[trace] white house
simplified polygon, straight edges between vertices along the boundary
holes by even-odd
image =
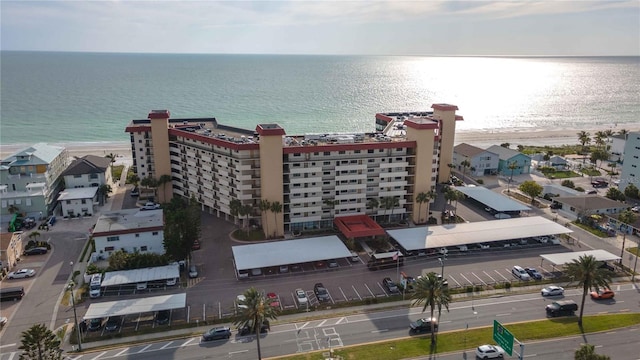
[[[61,206],[62,214],[65,218],[79,216],[91,216],[94,212],[94,206],[97,205],[98,201],[97,197],[98,187],[88,187],[84,188],[74,188],[63,190],[59,195],[58,200]]]
[[[91,155],[87,155],[83,157],[75,159],[63,173],[65,184],[67,189],[73,188],[98,187],[102,185],[111,183],[111,171],[110,167],[111,163],[111,159],[109,158]]]
[[[552,167],[558,170],[563,170],[569,167],[568,161],[562,157],[556,155],[552,156],[547,160],[545,160],[545,154],[535,154],[531,156],[531,162],[533,166],[540,167]]]
[[[468,171],[469,176],[481,176],[497,174],[499,162],[499,155],[495,153],[464,143],[462,143],[454,147],[453,156],[453,163],[458,170],[464,172]],[[461,166],[461,163],[466,160],[470,165],[466,169]]]
[[[106,258],[116,251],[123,250],[129,253],[135,253],[133,252],[164,254],[165,250],[163,244],[164,235],[163,230],[164,226],[163,213],[163,209],[142,211],[138,209],[126,209],[103,214],[98,219],[93,231],[93,235],[96,251],[101,257]]]

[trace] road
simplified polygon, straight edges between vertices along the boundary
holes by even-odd
[[[272,331],[261,338],[262,357],[270,357],[339,347],[376,341],[408,337],[408,323],[422,316],[419,308],[407,308],[372,313],[335,317],[310,321],[290,323],[272,326]],[[235,335],[228,341],[224,340],[201,343],[199,336],[172,341],[154,342],[132,346],[124,346],[109,350],[86,353],[79,356],[71,356],[74,360],[105,359],[158,359],[202,359],[209,358],[254,359],[256,348],[254,336],[239,337]],[[536,293],[483,299],[453,303],[450,308],[450,312],[443,312],[440,324],[441,332],[477,327],[490,326],[495,318],[504,324],[544,318],[544,306],[557,298],[547,300]],[[629,283],[614,286],[616,300],[597,302],[586,299],[585,314],[640,312],[639,292]],[[603,337],[601,343],[594,340],[596,335],[586,335],[590,343],[601,345],[608,349],[619,343],[623,336]],[[527,350],[527,354],[539,354],[550,359],[554,357],[551,346],[538,345],[532,344]],[[638,354],[636,350],[626,346],[619,346],[616,351],[623,352],[616,359],[633,359]],[[580,302],[579,290],[568,290],[564,298]],[[564,339],[559,348],[572,344],[572,349],[578,346],[573,345],[576,340]],[[637,326],[632,330],[619,330],[620,334],[635,333],[637,342]],[[463,353],[449,355],[448,359],[460,359]],[[12,358],[2,355],[0,360],[9,360]],[[469,344],[471,349],[478,344]]]

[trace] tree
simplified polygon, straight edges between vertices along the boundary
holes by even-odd
[[[110,185],[106,184],[102,184],[104,185],[99,186],[97,193],[99,197],[100,204],[104,204],[104,203],[108,198],[110,193],[113,191]]]
[[[127,177],[126,182],[131,184],[135,186],[133,187],[137,187],[139,184],[140,180],[139,176],[134,173],[129,173]]]
[[[21,360],[53,360],[62,359],[62,355],[60,347],[60,341],[52,331],[46,328],[44,324],[37,324],[32,326],[28,329],[22,332],[21,346],[18,348],[23,351],[19,358]]]
[[[580,131],[581,132],[577,133],[578,136],[578,140],[581,145],[582,149],[582,153],[585,154],[587,151],[585,146],[591,142],[591,137],[590,139],[591,134],[585,131]],[[585,160],[583,156],[583,164]]]
[[[628,184],[625,189],[624,191],[624,195],[627,197],[636,199],[640,198],[640,191],[636,185],[632,184]]]
[[[261,359],[260,334],[261,327],[265,320],[276,320],[279,313],[278,308],[270,305],[265,298],[259,291],[252,287],[244,292],[245,300],[239,301],[238,305],[244,305],[242,306],[238,306],[238,313],[233,323],[239,327],[249,326],[256,336],[256,341],[259,360]]]
[[[388,210],[392,208],[393,206],[393,197],[389,196],[387,197],[382,197],[379,202],[381,207],[384,209],[383,218],[386,216]]]
[[[258,205],[259,209],[262,212],[260,213],[265,215],[264,218],[263,230],[266,238],[267,237],[269,236],[267,224],[268,222],[266,219],[267,215],[266,212],[270,210],[271,204],[269,201],[270,200],[262,199]]]
[[[157,180],[150,176],[149,176],[147,177],[146,177],[140,181],[140,185],[146,188],[149,188],[154,190],[154,197],[158,197],[156,192],[158,185],[158,184]]]
[[[451,302],[451,298],[448,287],[443,284],[443,279],[439,277],[433,272],[432,272],[417,280],[415,287],[415,291],[412,297],[413,301],[412,306],[423,304],[422,313],[430,306],[430,311],[431,317],[433,320],[436,307],[440,315],[443,306],[449,312],[449,303]],[[432,321],[431,326],[431,340],[432,344],[436,343],[434,324]]]
[[[240,217],[245,217],[245,221],[243,221],[243,227],[245,227],[247,231],[247,238],[249,235],[249,216],[252,215],[253,209],[252,205],[247,204],[240,207],[239,212]]]
[[[607,166],[611,168],[610,173],[610,182],[612,179],[613,175],[617,174],[616,173],[615,170],[617,166],[617,163],[615,162],[609,162]]]
[[[158,186],[158,187],[162,187],[163,191],[163,197],[162,195],[163,202],[167,202],[166,189],[166,184],[171,184],[172,180],[171,176],[167,174],[163,174],[165,175],[161,175],[157,182]]]
[[[367,208],[370,208],[375,214],[375,212],[379,206],[379,202],[378,199],[374,198],[372,198],[367,201]]]
[[[510,171],[511,169],[510,176],[508,183],[508,194],[510,191],[510,184],[511,184],[514,172],[514,170],[518,168],[517,162],[515,161],[511,161],[507,166],[507,167]]]
[[[115,163],[117,155],[113,153],[109,153],[109,154],[105,156],[106,158],[110,159],[110,164],[111,166],[114,162]]]
[[[575,189],[575,185],[573,181],[568,179],[566,179],[562,181],[561,185],[565,187],[572,188],[570,189]]]
[[[606,197],[613,200],[620,201],[626,201],[626,197],[618,188],[612,187],[607,190],[607,192],[605,196]]]
[[[270,209],[274,214],[275,219],[276,229],[274,233],[275,234],[277,235],[278,231],[278,214],[282,212],[282,204],[278,201],[276,201],[271,204],[271,209]]]
[[[239,215],[242,204],[240,200],[236,199],[232,199],[229,204],[230,213],[234,218],[234,222],[236,222]]]
[[[611,360],[610,356],[596,354],[594,345],[587,344],[583,344],[579,349],[575,351],[574,360]]]
[[[200,208],[197,200],[193,197],[188,200],[180,197],[173,197],[170,202],[164,205],[164,209],[165,223],[163,244],[167,255],[175,260],[181,260],[187,258],[195,241],[200,238],[201,228],[201,219]]]
[[[583,290],[578,325],[582,326],[585,299],[591,288],[595,288],[596,291],[602,288],[608,288],[611,281],[611,273],[608,269],[599,267],[602,264],[590,255],[586,256],[581,256],[577,259],[565,265],[565,271],[570,278],[577,282],[578,286],[582,286]]]
[[[626,238],[627,233],[630,226],[634,224],[637,218],[633,212],[629,210],[623,210],[618,217],[618,221],[624,224],[623,236],[623,240],[620,258],[620,265],[622,265],[624,255]],[[622,227],[621,228],[622,231]]]
[[[329,199],[325,199],[324,202],[325,205],[331,208],[330,211],[332,219],[335,215],[334,213],[335,205],[339,204],[340,202],[339,200]]]
[[[531,203],[533,204],[535,200],[535,197],[537,197],[542,193],[543,189],[543,187],[535,182],[536,181],[529,180],[524,182],[519,186],[519,190],[531,197]]]
[[[30,238],[35,239],[33,240],[37,241],[37,239],[41,234],[41,233],[37,231],[35,231],[31,232],[28,236]]]
[[[459,164],[462,166],[463,170],[463,181],[466,182],[466,178],[465,173],[466,175],[466,169],[471,166],[470,162],[469,161],[465,159]]]
[[[19,208],[14,204],[10,204],[8,208],[8,212],[11,214],[19,213]]]
[[[418,193],[416,197],[416,201],[419,205],[419,213],[418,211],[419,217],[421,214],[421,208],[423,203],[428,203],[432,198],[433,194],[432,190],[428,192],[422,192]],[[419,218],[419,221],[422,222],[422,218]]]

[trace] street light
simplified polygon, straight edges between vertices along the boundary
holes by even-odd
[[[447,254],[443,254],[443,256],[438,258],[439,263],[440,261],[441,269],[441,277],[444,282],[444,266],[445,266],[444,262],[447,258]]]
[[[81,338],[81,331],[78,325],[78,322],[74,296],[73,289],[75,285],[72,279],[68,284],[67,288],[70,292],[70,296],[71,298],[74,315],[75,328],[77,335],[78,347],[78,351],[82,351]],[[71,260],[70,265],[72,268],[72,272],[73,270],[73,263]]]

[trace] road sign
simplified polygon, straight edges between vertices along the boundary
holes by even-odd
[[[499,346],[503,348],[507,354],[511,356],[513,352],[513,348],[514,336],[504,327],[496,320],[494,320],[493,333],[493,338]]]

